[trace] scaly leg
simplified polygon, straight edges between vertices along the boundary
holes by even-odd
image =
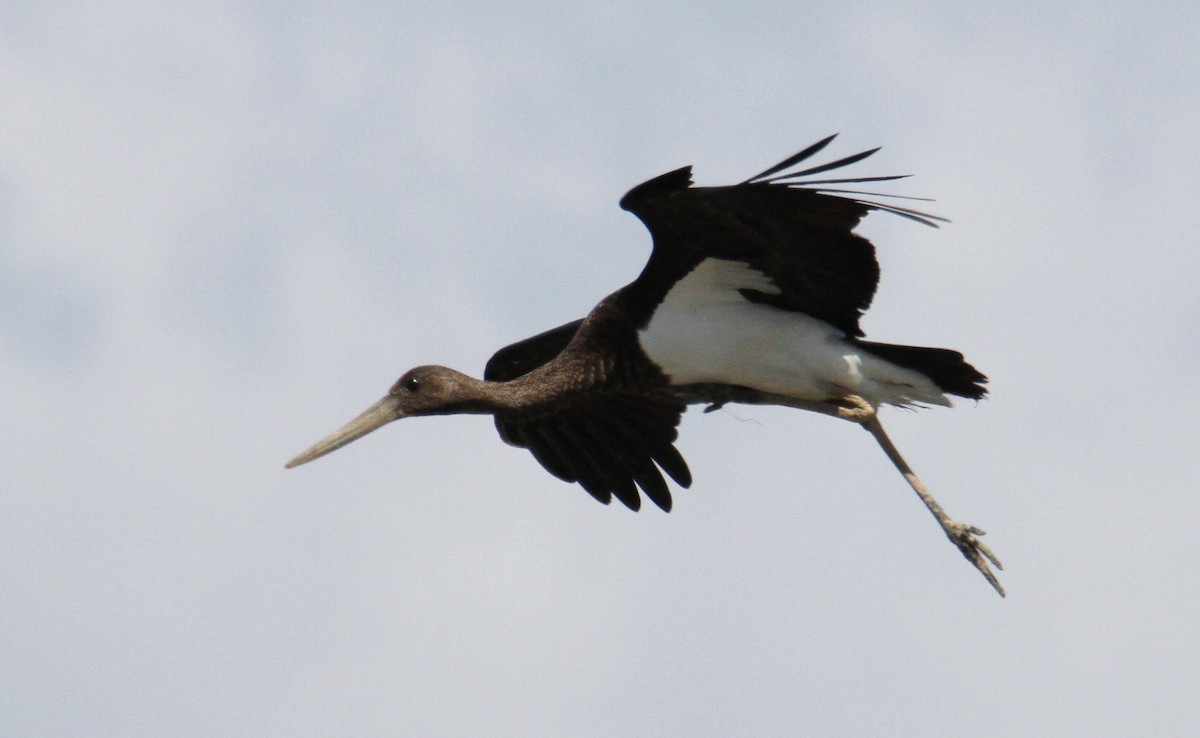
[[[672,388],[678,397],[688,402],[703,402],[711,404],[706,412],[713,410],[728,402],[779,405],[828,415],[859,424],[873,436],[897,469],[933,515],[947,536],[1002,597],[1007,594],[989,566],[989,562],[1001,571],[1004,567],[987,546],[977,538],[986,532],[976,527],[963,524],[949,517],[901,455],[884,430],[878,419],[876,408],[863,398],[852,395],[829,401],[811,401],[724,385],[695,385],[690,387]]]
[[[862,427],[872,434],[885,453],[938,522],[946,534],[968,561],[972,563],[1003,598],[1007,594],[989,566],[988,561],[998,569],[1003,570],[1002,564],[986,545],[977,538],[986,532],[973,526],[963,524],[949,517],[901,455],[884,430],[877,417],[873,415],[861,422]]]
[[[859,424],[872,435],[898,470],[938,522],[947,536],[969,562],[973,564],[1002,597],[1006,596],[1006,592],[989,566],[989,562],[998,569],[1003,570],[1001,562],[978,537],[984,535],[985,531],[973,526],[963,524],[949,517],[904,459],[884,430],[878,419],[876,408],[859,396],[848,396],[839,401],[827,403],[805,401],[773,395],[760,398],[764,401],[833,416]]]

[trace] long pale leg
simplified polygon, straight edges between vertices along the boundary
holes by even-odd
[[[1006,592],[989,566],[989,562],[998,569],[1003,570],[1002,562],[976,537],[986,534],[983,530],[973,526],[963,524],[949,517],[901,455],[884,430],[877,417],[873,415],[860,424],[871,434],[941,526],[949,539],[954,543],[967,560],[973,564],[1003,598]]]
[[[989,548],[977,538],[986,532],[976,527],[963,524],[949,517],[904,459],[886,433],[878,419],[876,409],[868,402],[857,396],[848,396],[837,402],[820,402],[799,400],[784,396],[758,393],[752,396],[738,397],[732,401],[781,405],[833,416],[859,424],[873,436],[885,453],[938,522],[947,536],[1002,597],[1007,594],[990,567],[989,562],[1001,571],[1004,567]]]

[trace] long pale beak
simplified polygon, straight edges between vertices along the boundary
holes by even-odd
[[[369,408],[342,428],[317,443],[286,464],[285,468],[292,468],[308,462],[332,452],[404,415],[398,398],[389,394]]]

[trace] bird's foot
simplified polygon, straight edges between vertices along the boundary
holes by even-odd
[[[978,569],[985,578],[1002,597],[1007,594],[990,567],[988,563],[1003,571],[1003,565],[991,551],[978,537],[985,534],[984,530],[952,520],[944,520],[942,524],[947,536],[956,546],[967,560]]]

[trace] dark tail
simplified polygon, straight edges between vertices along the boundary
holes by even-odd
[[[885,344],[858,340],[856,344],[863,349],[891,363],[926,375],[946,393],[977,400],[985,396],[988,378],[966,361],[960,352],[948,349]]]

